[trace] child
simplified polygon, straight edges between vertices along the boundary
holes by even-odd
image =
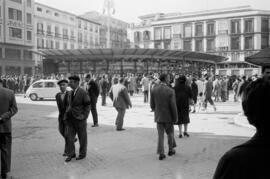
[[[203,109],[205,109],[204,102],[203,94],[204,93],[200,92],[198,98],[198,112],[199,112],[201,107],[203,107]]]

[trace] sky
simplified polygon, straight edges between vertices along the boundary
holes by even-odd
[[[222,8],[239,6],[248,5],[252,6],[253,8],[265,10],[270,10],[270,0],[114,0],[115,8],[115,12],[114,17],[118,18],[129,23],[139,22],[138,16],[147,14],[160,12],[164,13],[177,12],[191,12],[204,10],[217,9]],[[61,10],[70,12],[75,14],[80,15],[86,12],[93,11],[97,11],[102,13],[103,6],[104,0],[37,0],[35,1]]]

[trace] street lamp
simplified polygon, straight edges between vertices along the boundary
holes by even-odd
[[[107,48],[111,48],[111,42],[110,44],[111,39],[110,34],[111,15],[114,14],[115,14],[115,10],[114,1],[112,0],[104,0],[103,10],[103,14],[107,14]]]

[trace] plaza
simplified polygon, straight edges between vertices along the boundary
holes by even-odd
[[[127,111],[125,119],[124,126],[127,130],[123,132],[117,132],[114,125],[116,112],[112,105],[111,101],[107,99],[108,105],[104,107],[100,106],[101,99],[98,100],[97,110],[99,115],[100,127],[96,128],[89,127],[92,123],[92,118],[90,114],[88,121],[88,154],[86,159],[82,161],[75,161],[65,164],[62,154],[64,145],[64,142],[58,131],[57,112],[56,101],[39,101],[33,102],[28,99],[21,96],[17,96],[17,101],[19,109],[19,113],[13,119],[13,141],[12,166],[11,173],[13,178],[26,179],[68,178],[72,179],[81,178],[96,178],[100,179],[111,178],[141,178],[154,179],[159,178],[165,179],[169,178],[176,179],[207,179],[212,177],[219,159],[226,151],[234,146],[246,141],[255,133],[254,129],[234,124],[234,119],[241,111],[240,103],[235,103],[231,100],[225,103],[217,103],[217,112],[212,111],[195,113],[191,115],[190,133],[191,137],[182,139],[176,138],[177,145],[175,157],[168,157],[163,161],[159,163],[156,153],[156,143],[157,139],[154,119],[154,115],[150,110],[149,104],[144,104],[142,95],[136,95],[130,99],[133,101],[133,108]],[[177,136],[178,129],[174,134]]]

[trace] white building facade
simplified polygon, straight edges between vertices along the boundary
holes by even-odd
[[[138,48],[147,48],[170,49],[191,51],[195,51],[225,56],[229,59],[227,61],[217,65],[216,74],[223,76],[226,75],[237,75],[235,76],[244,75],[249,76],[260,73],[259,68],[249,64],[244,61],[245,57],[251,55],[268,46],[269,46],[269,28],[270,11],[259,10],[253,9],[247,6],[233,8],[212,10],[190,13],[174,13],[166,14],[160,13],[141,16],[140,19],[142,20],[141,24],[132,26],[129,31],[129,37],[132,43],[132,46]]]
[[[33,60],[32,49],[34,45],[34,2],[31,0],[0,0],[0,75],[22,75],[27,74],[32,75],[34,71],[34,64]]]

